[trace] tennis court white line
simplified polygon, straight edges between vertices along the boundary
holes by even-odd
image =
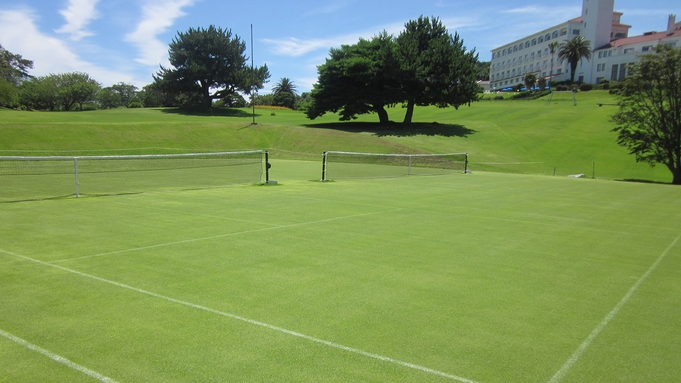
[[[69,261],[85,259],[103,256],[150,249],[168,246],[222,238],[239,235],[282,229],[333,221],[370,215],[388,213],[403,210],[401,209],[394,209],[391,210],[367,213],[325,219],[321,220],[298,223],[287,225],[270,227],[236,232],[230,233],[207,237],[203,237],[171,242],[140,247],[95,254],[79,257],[57,260],[45,263],[57,263]]]
[[[374,359],[394,364],[438,376],[465,383],[477,383],[475,381],[422,366],[354,348],[342,345],[272,325],[196,304],[180,300],[120,283],[49,263],[4,250],[0,249],[0,252],[42,265],[47,266],[88,278],[143,294],[170,302],[204,311],[240,321],[265,328],[299,338],[316,343]]]
[[[663,252],[645,273],[636,282],[622,299],[615,307],[591,333],[586,339],[578,348],[571,357],[551,379],[548,383],[556,383],[561,381],[572,367],[579,359],[594,340],[627,302],[646,278],[652,273],[665,257],[668,253],[677,243],[681,238],[680,234]]]
[[[33,351],[37,352],[57,362],[65,365],[73,369],[100,381],[108,383],[116,383],[116,381],[80,365],[77,364],[65,358],[37,346],[4,331],[0,329],[0,336],[1,336],[10,340]]]

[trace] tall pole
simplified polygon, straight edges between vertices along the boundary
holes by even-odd
[[[252,23],[251,25],[251,51],[252,77],[251,92],[252,114],[252,124],[256,126],[255,113],[255,100],[254,96],[255,92],[254,93],[255,83],[254,60],[253,27]]]

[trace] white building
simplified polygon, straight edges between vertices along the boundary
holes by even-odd
[[[627,65],[637,61],[637,55],[651,51],[654,45],[665,44],[681,47],[681,22],[676,23],[675,15],[669,15],[666,32],[650,32],[640,36],[629,37],[628,33],[631,26],[621,23],[622,12],[614,12],[614,0],[583,0],[582,16],[578,17],[501,46],[492,50],[492,59],[490,65],[490,87],[493,92],[524,83],[525,74],[533,73],[539,78],[550,78],[553,82],[569,80],[569,63],[565,61],[560,63],[557,58],[557,48],[552,56],[548,45],[554,42],[562,43],[571,38],[581,35],[591,43],[592,56],[590,60],[583,59],[578,66],[575,75],[575,81],[586,83],[597,83],[603,80],[616,81],[625,77],[627,73]]]

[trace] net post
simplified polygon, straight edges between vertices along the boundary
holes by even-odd
[[[79,189],[78,170],[78,158],[76,157],[73,158],[74,162],[74,173],[75,191],[75,195],[78,199],[79,195]]]
[[[411,174],[412,157],[411,155],[409,156],[408,157],[408,176],[412,175]]]
[[[464,153],[464,174],[467,174],[468,170],[468,154],[466,153]]]
[[[322,170],[321,181],[325,181],[326,179],[326,166],[327,156],[327,152],[325,151],[322,156]]]
[[[266,183],[269,183],[269,170],[271,166],[269,162],[269,155],[268,151],[265,151],[265,167]]]

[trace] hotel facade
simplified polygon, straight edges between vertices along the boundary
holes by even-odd
[[[629,30],[632,26],[621,23],[622,13],[614,11],[614,0],[583,0],[582,15],[578,17],[501,46],[492,50],[492,59],[490,63],[490,91],[498,91],[524,83],[525,75],[532,73],[538,78],[545,78],[555,82],[570,80],[569,64],[566,60],[561,63],[557,57],[558,48],[551,54],[549,45],[554,42],[560,44],[576,36],[582,36],[591,43],[592,56],[590,60],[582,59],[576,69],[575,82],[597,84],[603,80],[616,81],[626,78],[628,65],[637,61],[639,55],[652,52],[655,45],[666,44],[681,49],[681,22],[677,23],[675,15],[669,15],[665,32],[649,32],[639,36],[629,37]]]

